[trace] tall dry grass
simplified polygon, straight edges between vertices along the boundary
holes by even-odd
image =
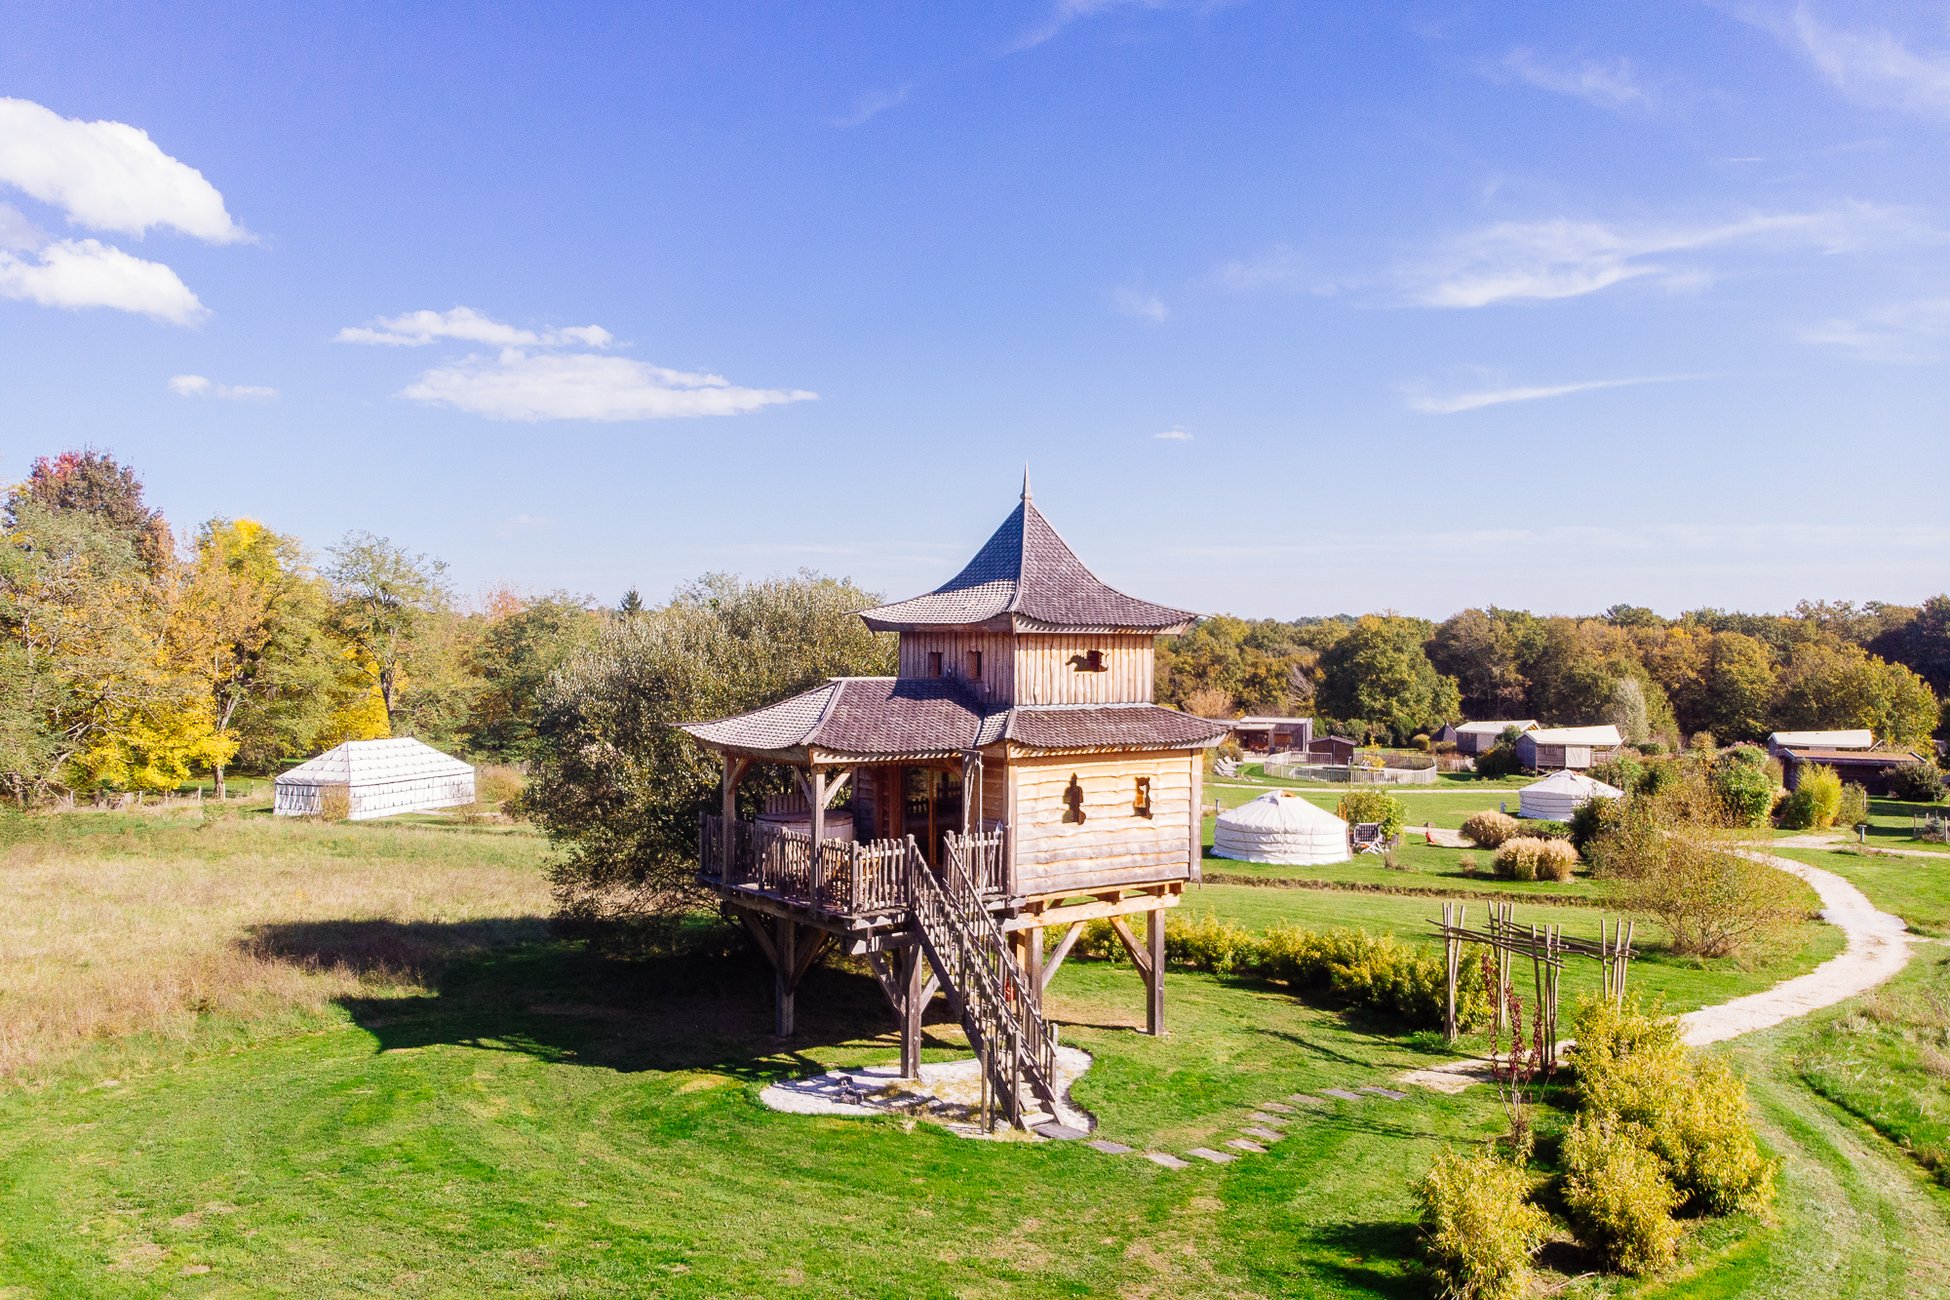
[[[204,821],[191,809],[175,817],[73,814],[31,819],[0,850],[0,1078],[21,1078],[55,1066],[91,1043],[145,1035],[181,1039],[214,1021],[304,1020],[340,997],[401,995],[427,988],[443,963],[469,951],[543,935],[550,896],[541,864],[546,842],[528,833],[246,817]]]

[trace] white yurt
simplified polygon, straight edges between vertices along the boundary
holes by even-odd
[[[1298,795],[1276,790],[1219,815],[1215,828],[1214,853],[1218,857],[1242,861],[1297,865],[1339,862],[1349,860],[1348,825],[1342,819]]]
[[[1519,817],[1528,819],[1568,821],[1577,808],[1595,798],[1616,799],[1623,795],[1620,790],[1577,771],[1567,769],[1555,772],[1521,789],[1519,797]]]
[[[344,790],[346,819],[359,820],[466,805],[475,801],[475,769],[470,765],[411,737],[344,742],[275,778],[274,813],[287,817],[326,814],[329,790]]]

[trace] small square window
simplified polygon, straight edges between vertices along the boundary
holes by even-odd
[[[941,677],[943,672],[943,653],[938,651],[928,652],[928,676],[933,677]]]

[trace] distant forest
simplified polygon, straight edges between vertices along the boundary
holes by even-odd
[[[1643,607],[1619,605],[1589,617],[1546,616],[1495,607],[1466,609],[1439,623],[1389,614],[1278,621],[1214,617],[1159,648],[1159,698],[1170,704],[1215,717],[1237,712],[1311,715],[1359,740],[1401,744],[1456,719],[1530,718],[1558,724],[1616,723],[1628,740],[1681,740],[1705,732],[1722,743],[1758,739],[1776,729],[1867,728],[1892,745],[1923,746],[1947,724],[1940,701],[1950,689],[1950,596],[1937,595],[1914,607],[1881,603],[1803,602],[1786,614],[1753,614],[1702,608],[1668,620]]]
[[[890,639],[868,635],[851,613],[879,597],[814,573],[754,583],[708,574],[652,607],[630,595],[608,610],[577,594],[496,590],[466,601],[453,592],[443,563],[368,533],[352,532],[320,554],[250,518],[215,518],[180,532],[148,503],[136,473],[106,453],[86,449],[40,459],[0,504],[0,790],[22,803],[55,794],[168,788],[228,769],[268,772],[345,739],[412,734],[477,759],[530,763],[551,746],[550,700],[558,697],[572,722],[591,706],[577,693],[633,645],[660,647],[648,672],[672,718],[754,707],[833,673],[891,672]],[[1755,739],[1776,728],[1867,727],[1892,744],[1922,746],[1945,725],[1939,701],[1950,689],[1950,595],[1918,605],[1806,603],[1781,616],[1698,610],[1670,620],[1631,606],[1579,619],[1492,608],[1466,610],[1438,624],[1388,613],[1285,622],[1214,617],[1159,647],[1159,699],[1211,717],[1250,712],[1313,715],[1360,740],[1403,744],[1457,718],[1533,717],[1551,723],[1616,722],[1629,739]],[[673,696],[671,683],[695,679],[695,690]]]

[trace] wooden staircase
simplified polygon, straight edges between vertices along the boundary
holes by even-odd
[[[966,838],[950,833],[940,870],[931,868],[911,836],[907,839],[906,883],[915,929],[930,963],[950,995],[981,1065],[983,1084],[981,1108],[984,1123],[992,1128],[998,1107],[1012,1125],[1026,1128],[1035,1109],[1046,1110],[1052,1120],[1058,1118],[1054,1029],[1043,1016],[1025,975],[1009,950],[1003,931],[983,904],[967,863],[989,847],[981,836]]]

